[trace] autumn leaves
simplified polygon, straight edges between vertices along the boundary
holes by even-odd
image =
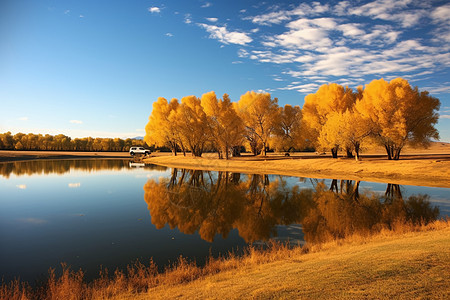
[[[338,151],[345,151],[349,157],[354,154],[358,159],[362,146],[377,143],[384,146],[390,159],[398,159],[402,148],[407,144],[426,146],[431,140],[440,138],[438,132],[434,127],[438,119],[439,100],[429,95],[426,91],[420,92],[417,87],[412,88],[406,79],[398,78],[388,82],[382,79],[373,81],[364,88],[360,87],[355,91],[334,83],[322,85],[315,94],[306,95],[304,107],[286,105],[280,108],[277,99],[266,93],[246,92],[237,103],[232,103],[226,93],[222,99],[218,99],[214,92],[205,93],[201,98],[190,96],[182,98],[180,104],[176,98],[169,101],[160,97],[153,105],[153,110],[146,128],[145,142],[150,145],[170,147],[174,153],[190,151],[194,156],[201,156],[205,150],[216,150],[219,154],[219,158],[228,158],[230,153],[238,154],[240,147],[244,146],[254,154],[266,153],[269,148],[284,151],[312,146],[319,150],[332,151],[333,157],[337,157]]]

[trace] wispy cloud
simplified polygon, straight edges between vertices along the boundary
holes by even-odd
[[[79,120],[70,120],[69,122],[73,124],[83,124],[83,122]]]
[[[161,8],[154,6],[151,7],[150,8],[149,6],[148,11],[153,14],[154,13],[159,13],[161,12]]]
[[[173,34],[169,32],[165,34],[165,35],[169,37],[173,37]]]
[[[247,33],[235,31],[230,31],[224,26],[219,26],[199,23],[198,26],[205,29],[206,31],[210,33],[210,38],[219,40],[221,43],[228,44],[233,44],[244,45],[252,42],[252,38]]]
[[[218,18],[212,17],[208,18],[204,18],[210,22],[217,22],[218,20]]]
[[[201,7],[203,8],[207,8],[212,6],[213,5],[209,2],[205,2]]]

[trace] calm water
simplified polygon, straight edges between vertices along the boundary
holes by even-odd
[[[31,282],[46,275],[49,268],[59,267],[61,262],[66,262],[74,269],[83,268],[88,279],[97,276],[100,265],[109,269],[122,268],[137,259],[144,263],[151,258],[162,268],[182,255],[201,263],[210,253],[214,256],[244,247],[250,243],[260,244],[270,239],[285,240],[295,243],[320,240],[327,235],[343,236],[353,230],[373,229],[380,225],[388,226],[399,218],[415,221],[419,219],[429,220],[450,215],[450,189],[335,180],[323,180],[273,175],[261,175],[169,169],[163,167],[134,164],[124,160],[62,160],[58,161],[32,161],[0,164],[0,275],[6,280],[18,277]]]

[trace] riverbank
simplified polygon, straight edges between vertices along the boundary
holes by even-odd
[[[344,158],[333,159],[328,157],[324,158],[314,154],[285,157],[281,155],[273,155],[265,157],[244,156],[227,160],[208,157],[195,158],[189,155],[185,157],[181,155],[175,156],[155,156],[144,159],[145,163],[153,164],[176,168],[183,168],[261,174],[270,174],[329,179],[340,179],[379,182],[407,185],[414,185],[450,188],[450,154],[428,154],[406,155],[397,161],[389,161],[383,156],[379,155],[363,156],[361,161]]]

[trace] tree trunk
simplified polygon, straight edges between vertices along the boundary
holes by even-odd
[[[359,156],[360,149],[360,145],[359,143],[355,143],[354,148],[355,153],[355,157],[356,161],[359,161],[360,159],[360,154]]]
[[[394,160],[399,160],[400,153],[402,149],[403,148],[398,148],[395,153]]]
[[[336,147],[335,147],[331,149],[332,156],[333,158],[337,158],[338,156],[337,157],[338,152],[338,148]]]
[[[347,158],[352,158],[355,156],[353,156],[351,148],[346,148]]]
[[[391,146],[385,144],[385,148],[387,152],[388,158],[388,160],[392,160],[391,150]]]

